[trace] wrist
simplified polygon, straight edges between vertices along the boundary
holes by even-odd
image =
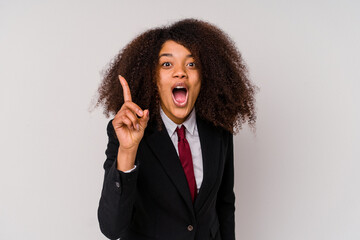
[[[134,168],[135,161],[137,150],[137,146],[136,148],[128,149],[122,149],[120,146],[118,150],[117,161],[117,169],[124,172],[130,170]]]
[[[124,148],[122,147],[120,143],[119,149],[118,147],[118,152],[121,152],[122,154],[129,155],[134,155],[135,153],[135,156],[138,148],[138,145],[132,146],[134,147]]]

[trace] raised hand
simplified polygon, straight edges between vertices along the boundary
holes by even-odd
[[[118,170],[128,170],[133,167],[136,154],[138,146],[144,134],[149,118],[149,110],[143,110],[136,104],[132,102],[131,93],[127,81],[123,77],[119,75],[119,79],[123,90],[124,103],[113,119],[112,123],[118,139],[120,144],[119,148],[118,159]]]

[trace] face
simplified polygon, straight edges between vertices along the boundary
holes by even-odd
[[[190,51],[182,45],[179,44],[174,41],[169,40],[164,43],[159,53],[159,59],[157,69],[157,85],[161,102],[161,106],[165,114],[174,122],[178,124],[183,123],[191,112],[194,106],[199,93],[201,85],[200,72]]]

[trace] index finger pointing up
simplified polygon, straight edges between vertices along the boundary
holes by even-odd
[[[123,89],[124,101],[125,102],[130,102],[132,101],[131,94],[128,84],[124,77],[123,77],[120,75],[118,76]]]

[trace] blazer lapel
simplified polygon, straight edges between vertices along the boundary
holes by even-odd
[[[195,212],[198,214],[205,203],[209,198],[209,197],[218,177],[218,173],[220,158],[221,136],[218,129],[211,126],[207,123],[197,117],[197,123],[200,141],[202,151],[203,165],[203,179],[201,187],[197,197],[195,201]]]
[[[153,128],[153,132],[149,134],[146,138],[148,144],[164,168],[167,174],[171,180],[178,190],[185,202],[193,216],[195,217],[193,205],[186,177],[175,148],[168,134],[164,125],[163,126],[161,132]]]

